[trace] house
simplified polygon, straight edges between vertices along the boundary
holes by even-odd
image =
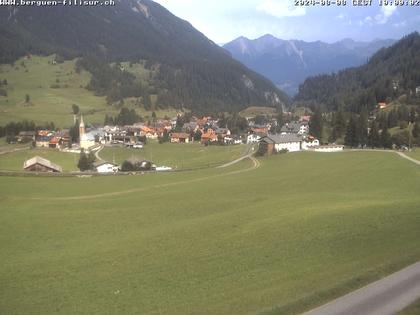
[[[320,144],[319,140],[311,136],[309,137],[307,137],[302,143],[302,149],[304,150],[308,150],[313,149],[320,146]]]
[[[309,122],[311,118],[311,116],[307,115],[303,115],[305,116],[300,116],[299,121],[300,122],[305,122],[309,123]]]
[[[269,155],[274,152],[278,152],[282,150],[286,150],[290,152],[302,151],[302,143],[303,141],[301,136],[296,134],[277,134],[275,135],[268,135],[262,138],[258,143],[267,145],[267,151]]]
[[[46,172],[56,172],[61,173],[62,169],[60,165],[55,164],[48,160],[38,156],[36,156],[24,162],[23,168],[25,171]]]
[[[231,134],[230,130],[227,128],[216,128],[215,133],[217,135],[217,139],[224,142],[226,137],[229,137]]]
[[[57,137],[55,136],[51,138],[49,142],[49,148],[58,148],[59,146],[59,140],[61,140]]]
[[[216,142],[218,139],[217,135],[213,129],[209,128],[210,129],[205,130],[202,131],[201,140],[201,144],[205,144],[211,142]]]
[[[53,133],[51,131],[47,130],[39,130],[36,136],[36,146],[39,147],[49,147],[49,143],[52,137],[53,137]]]
[[[378,104],[378,108],[381,109],[385,109],[387,106],[388,105],[384,102],[379,102]]]
[[[30,142],[35,141],[36,135],[35,131],[20,131],[17,137],[17,141],[20,143],[26,143]]]
[[[301,135],[308,134],[309,132],[309,126],[307,122],[289,122],[291,123],[286,123],[281,129],[281,134],[297,134]]]
[[[95,165],[96,171],[99,173],[114,173],[118,172],[119,169],[117,165],[109,162],[101,162],[96,164]]]
[[[258,143],[263,136],[264,138],[267,134],[268,133],[264,133],[258,132],[260,133],[256,132],[258,133],[252,133],[248,134],[247,139],[247,144],[251,144]]]
[[[170,138],[170,142],[173,143],[189,143],[190,141],[190,134],[186,133],[178,132],[180,133],[171,133]]]

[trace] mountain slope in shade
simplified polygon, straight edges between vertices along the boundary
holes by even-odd
[[[416,94],[416,88],[420,86],[420,37],[419,33],[415,32],[404,37],[399,41],[390,47],[381,49],[370,58],[368,63],[358,67],[346,69],[331,75],[320,75],[308,78],[299,88],[299,92],[294,99],[299,102],[315,102],[324,105],[327,109],[332,110],[342,107],[350,111],[358,112],[363,108],[373,109],[377,106],[378,102],[388,102],[404,95],[409,103],[414,104],[419,102],[419,98]]]
[[[350,39],[346,39],[332,44],[325,43],[320,41],[314,42],[308,42],[297,40],[282,40],[270,35],[265,35],[257,39],[253,40],[242,37],[222,46],[231,53],[234,58],[240,61],[250,68],[272,80],[278,86],[291,95],[297,93],[298,87],[307,77],[318,74],[335,72],[348,67],[358,66],[366,62],[371,55],[381,48],[388,46],[395,42],[394,40],[377,40],[370,42],[357,42]]]
[[[115,6],[83,7],[72,6],[3,8],[0,12],[0,62],[11,62],[28,53],[43,55],[57,53],[66,58],[70,58],[89,55],[109,62],[118,61],[131,61],[136,62],[145,60],[159,70],[158,82],[153,82],[153,89],[170,105],[194,108],[220,110],[242,109],[250,105],[265,106],[281,106],[288,102],[288,97],[268,80],[247,68],[235,60],[223,49],[216,45],[195,29],[187,22],[176,17],[163,7],[151,0],[119,0]]]

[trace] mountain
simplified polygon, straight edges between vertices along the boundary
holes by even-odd
[[[63,59],[83,57],[79,65],[93,73],[93,80],[89,86],[99,94],[105,94],[113,101],[117,98],[154,94],[158,95],[158,105],[163,106],[185,107],[202,111],[211,110],[228,111],[240,109],[253,105],[262,106],[282,106],[288,102],[288,97],[268,80],[247,68],[232,58],[228,53],[195,29],[187,22],[176,17],[163,7],[151,0],[118,0],[114,6],[81,7],[77,6],[31,7],[13,7],[5,8],[0,11],[0,63],[13,62],[27,53],[45,55],[56,53]],[[145,64],[148,68],[154,70],[146,91],[140,91],[143,87],[136,83],[134,78],[112,64],[123,61]],[[108,95],[112,90],[113,96]]]
[[[308,42],[297,40],[282,40],[270,35],[265,35],[257,39],[253,40],[242,37],[222,46],[231,53],[233,57],[255,71],[265,76],[290,95],[296,94],[298,90],[298,86],[308,77],[314,75],[334,72],[349,67],[358,66],[366,62],[369,57],[379,49],[390,45],[396,41],[392,40],[375,40],[371,42],[358,42],[351,39],[347,39],[331,44],[325,43],[320,41],[312,42]]]
[[[299,92],[295,98],[296,102],[315,102],[324,106],[331,111],[341,107],[354,112],[360,112],[363,107],[370,109],[374,109],[379,102],[388,102],[405,95],[408,101],[417,102],[415,95],[416,87],[420,86],[420,37],[419,33],[415,32],[404,37],[399,41],[390,47],[381,49],[370,58],[368,63],[359,67],[342,70],[336,74],[328,75],[321,75],[308,78],[299,88]]]

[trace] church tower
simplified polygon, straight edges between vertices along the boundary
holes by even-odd
[[[83,116],[81,114],[81,118],[79,126],[79,136],[80,140],[82,139],[85,134],[85,125],[83,120]]]

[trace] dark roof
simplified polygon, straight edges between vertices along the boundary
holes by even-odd
[[[272,134],[265,137],[264,137],[259,141],[264,141],[268,143],[273,143],[277,144],[281,143],[298,142],[302,141],[302,137],[296,134],[287,134],[281,135],[283,134],[278,134],[272,135]]]

